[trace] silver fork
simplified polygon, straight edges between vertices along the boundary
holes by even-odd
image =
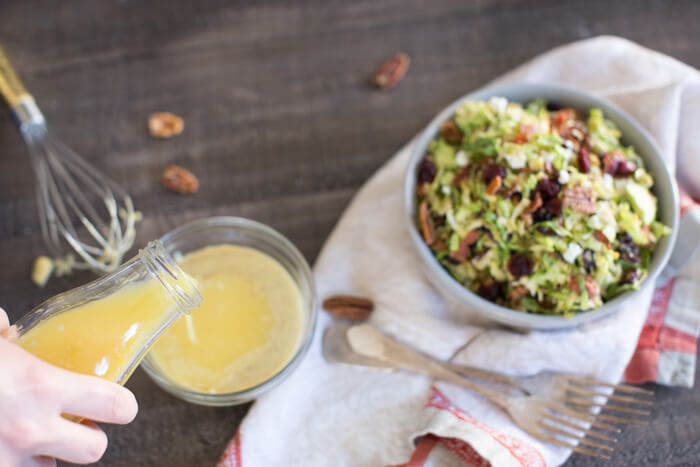
[[[440,362],[447,368],[461,375],[511,386],[521,390],[524,394],[542,397],[552,397],[574,406],[592,409],[599,407],[603,409],[642,417],[650,415],[650,411],[638,407],[622,405],[613,402],[619,402],[630,405],[649,406],[653,403],[650,398],[654,392],[624,384],[613,384],[582,376],[566,373],[559,373],[545,370],[531,376],[513,377],[504,375],[490,371],[447,362]],[[642,419],[599,413],[597,418],[619,423],[644,423]]]
[[[363,356],[380,360],[404,369],[429,375],[437,379],[461,386],[482,395],[505,410],[518,426],[533,437],[558,446],[565,447],[582,454],[608,459],[617,439],[599,430],[617,433],[619,429],[607,423],[598,421],[595,416],[586,410],[575,410],[559,401],[555,401],[532,395],[506,395],[466,379],[448,369],[441,364],[391,339],[369,325],[358,325],[347,329],[347,338],[354,351]]]
[[[602,409],[637,416],[636,418],[599,413],[596,418],[618,423],[643,423],[642,417],[649,416],[651,412],[640,407],[652,405],[653,392],[623,384],[613,384],[573,374],[544,371],[531,376],[515,377],[505,375],[493,371],[436,360],[424,355],[427,358],[449,370],[464,376],[509,386],[519,390],[524,394],[542,398],[559,400],[576,408],[584,408],[595,411]],[[327,328],[324,335],[324,356],[339,361],[377,367],[387,367],[386,362],[363,355],[356,354],[347,342],[346,334],[351,325],[335,324]],[[620,402],[628,405],[621,405],[613,402]]]

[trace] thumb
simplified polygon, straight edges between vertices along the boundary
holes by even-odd
[[[9,319],[5,311],[0,307],[0,337],[12,341],[16,340],[17,336],[16,326],[9,326]]]

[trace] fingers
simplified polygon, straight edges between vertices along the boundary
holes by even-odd
[[[45,456],[77,464],[85,464],[97,462],[103,455],[107,447],[107,439],[106,435],[98,426],[91,422],[87,422],[80,424],[60,419],[53,430],[54,435],[51,440],[37,449],[40,452]]]
[[[62,413],[73,415],[100,422],[116,424],[126,424],[131,422],[135,417],[138,411],[138,405],[134,396],[129,390],[115,383],[97,377],[84,375],[61,370],[62,374],[58,382],[64,390],[61,399],[61,409]]]
[[[9,319],[4,309],[0,308],[0,332],[3,331],[9,327]]]

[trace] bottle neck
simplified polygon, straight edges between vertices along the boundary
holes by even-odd
[[[197,307],[201,304],[202,298],[197,288],[196,281],[186,274],[175,262],[172,257],[165,249],[159,239],[148,243],[143,249],[139,250],[139,258],[144,264],[151,275],[156,278],[159,282],[169,294],[175,303],[180,313],[189,313],[189,310]]]

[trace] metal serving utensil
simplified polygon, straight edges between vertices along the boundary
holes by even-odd
[[[542,372],[529,377],[516,378],[485,370],[435,360],[391,339],[368,325],[353,326],[336,324],[328,327],[323,335],[323,354],[327,360],[339,363],[371,367],[386,370],[405,369],[430,375],[438,379],[465,387],[483,395],[506,410],[521,427],[533,436],[556,445],[565,446],[583,454],[605,457],[611,450],[611,445],[585,439],[591,437],[611,443],[615,439],[600,432],[594,428],[617,431],[616,428],[598,420],[622,423],[642,422],[640,419],[601,414],[594,415],[591,410],[597,411],[603,408],[643,416],[650,412],[635,408],[618,405],[606,404],[608,398],[627,403],[651,403],[646,397],[652,393],[626,385],[615,385],[580,376],[550,372]],[[521,396],[507,396],[463,378],[462,375],[505,385],[520,390]],[[627,391],[624,396],[609,393],[615,390]],[[579,446],[574,442],[603,451],[595,451]],[[352,334],[355,339],[348,340],[348,333]]]

